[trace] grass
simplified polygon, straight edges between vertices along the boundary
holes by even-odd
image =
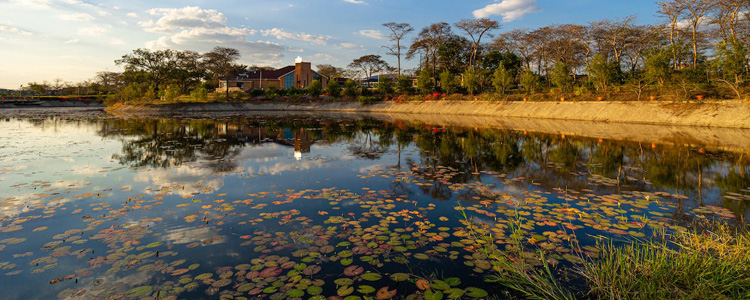
[[[750,233],[745,229],[736,230],[722,224],[713,224],[711,229],[677,232],[670,235],[662,234],[661,238],[646,242],[635,242],[622,246],[616,246],[611,243],[604,244],[599,258],[588,262],[582,266],[580,273],[586,279],[590,295],[597,299],[713,299],[750,299]]]
[[[491,261],[495,274],[488,277],[487,281],[500,284],[522,299],[544,299],[561,300],[584,299],[618,300],[675,299],[750,299],[750,231],[748,227],[734,227],[723,223],[706,221],[692,224],[693,229],[668,233],[663,231],[647,241],[637,240],[624,245],[617,245],[610,241],[600,241],[598,246],[600,250],[598,258],[586,258],[579,254],[583,262],[571,270],[584,285],[576,288],[558,278],[559,271],[549,264],[544,251],[529,252],[523,241],[524,231],[520,228],[521,220],[519,216],[509,222],[510,245],[504,252],[497,247],[492,234],[480,228],[475,227],[459,203],[460,210],[470,233],[482,245],[480,249]]]

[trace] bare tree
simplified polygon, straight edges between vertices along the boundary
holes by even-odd
[[[691,36],[693,52],[693,60],[692,67],[696,69],[699,53],[699,36],[698,36],[700,28],[706,20],[706,16],[714,4],[709,0],[677,0],[678,3],[682,5],[687,13],[688,20],[692,36]]]
[[[479,19],[464,19],[454,24],[458,28],[466,32],[470,37],[473,43],[472,46],[472,54],[469,62],[472,69],[474,65],[477,59],[477,54],[482,37],[486,34],[491,35],[487,32],[500,28],[500,23],[496,21],[485,18]]]
[[[397,57],[397,68],[398,76],[401,76],[401,50],[406,48],[401,45],[401,40],[408,34],[415,30],[413,27],[407,23],[400,23],[390,22],[382,25],[391,30],[391,34],[389,36],[390,40],[396,43],[395,45],[388,47],[389,51],[388,55],[393,55]]]
[[[611,52],[615,62],[620,65],[628,31],[632,30],[633,24],[635,20],[635,16],[630,16],[623,19],[612,21],[614,20],[604,20],[592,23],[594,28],[596,37],[601,41],[605,42]]]
[[[679,19],[680,19],[685,8],[682,4],[677,1],[663,1],[661,2],[657,2],[659,9],[658,13],[662,15],[668,19],[669,26],[670,30],[670,36],[669,40],[672,53],[673,57],[673,68],[676,69],[678,68],[678,54],[676,44],[676,40],[679,40],[680,31],[678,27]]]

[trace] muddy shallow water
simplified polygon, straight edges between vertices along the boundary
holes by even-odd
[[[700,218],[744,223],[750,208],[750,163],[745,152],[707,145],[631,141],[541,133],[467,124],[444,126],[424,120],[305,116],[242,116],[121,119],[93,110],[3,112],[0,128],[0,281],[4,299],[110,299],[114,298],[231,299],[372,299],[435,297],[436,292],[447,298],[482,299],[507,293],[483,278],[493,273],[489,259],[479,251],[483,244],[467,227],[484,228],[501,248],[520,235],[531,251],[544,251],[561,272],[584,259],[597,258],[596,239],[607,238],[620,242],[648,238],[656,228],[675,228]],[[510,232],[509,224],[520,224],[522,231]]]

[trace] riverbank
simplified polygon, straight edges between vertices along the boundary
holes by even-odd
[[[98,101],[90,101],[68,100],[21,100],[17,101],[6,101],[0,102],[0,109],[32,108],[61,108],[70,107],[93,108],[104,108],[106,107],[102,102]]]
[[[278,111],[327,112],[409,114],[453,115],[521,118],[555,120],[585,121],[666,125],[735,128],[750,128],[750,105],[739,101],[731,101],[704,103],[627,102],[488,102],[466,101],[423,101],[406,103],[384,102],[368,105],[349,102],[315,103],[239,103],[144,105],[133,106],[117,104],[107,108],[108,112],[118,115],[135,115],[146,116],[209,112],[246,111]]]

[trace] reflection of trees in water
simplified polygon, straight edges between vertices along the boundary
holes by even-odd
[[[122,138],[124,151],[115,157],[122,163],[133,166],[170,167],[199,160],[205,161],[204,165],[218,172],[227,172],[236,168],[235,159],[245,145],[267,142],[269,137],[278,139],[285,129],[321,128],[321,133],[310,139],[320,139],[332,143],[344,143],[351,154],[359,158],[373,160],[382,159],[384,154],[392,151],[398,157],[388,168],[399,172],[406,166],[417,166],[434,175],[440,168],[449,168],[458,173],[450,178],[450,183],[465,183],[482,180],[480,171],[492,171],[512,177],[525,177],[547,190],[563,187],[576,190],[591,189],[601,192],[617,192],[622,189],[635,190],[666,190],[674,193],[690,195],[698,205],[703,205],[705,190],[714,188],[735,192],[750,187],[749,164],[742,154],[724,153],[710,153],[680,146],[658,146],[646,147],[634,142],[605,141],[589,138],[574,138],[555,135],[506,131],[498,129],[444,128],[422,124],[390,123],[367,119],[356,120],[256,118],[225,121],[203,120],[107,120],[102,123],[101,136]],[[443,183],[435,179],[431,186],[419,186],[423,191],[437,199],[451,199],[453,192]],[[402,165],[402,151],[415,145],[419,153],[419,162],[409,161]],[[591,175],[606,177],[615,182],[614,186],[591,186]],[[727,201],[725,206],[740,214],[749,210],[750,204]],[[410,193],[405,184],[394,184],[394,189],[404,193]],[[227,126],[239,128],[236,134],[221,134]]]
[[[122,139],[123,145],[121,153],[112,156],[122,164],[137,167],[144,167],[169,168],[200,160],[206,160],[206,166],[217,172],[227,172],[235,169],[236,165],[231,159],[240,153],[243,142],[232,136],[219,136],[219,129],[216,122],[205,120],[194,120],[156,119],[154,120],[114,120],[105,122],[99,134],[105,137],[117,137]]]

